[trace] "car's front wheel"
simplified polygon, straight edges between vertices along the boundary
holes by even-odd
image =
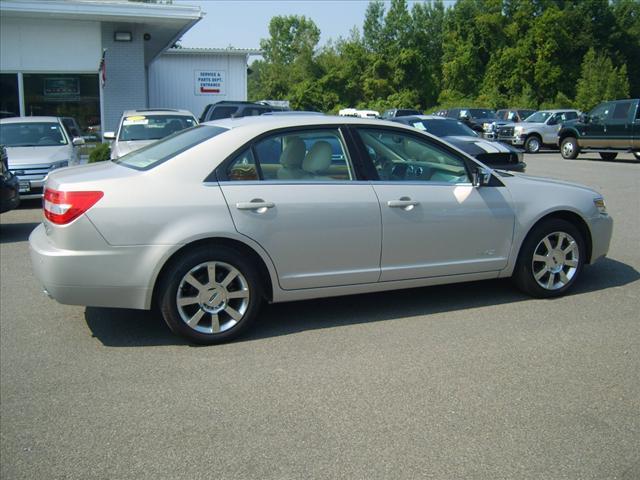
[[[580,231],[570,222],[560,219],[551,219],[536,226],[529,234],[522,245],[514,273],[514,280],[520,289],[532,296],[542,298],[559,296],[564,294],[575,282],[581,273],[586,254],[585,241]]]
[[[542,144],[540,137],[536,135],[531,135],[526,139],[524,146],[526,153],[537,153],[540,151]]]
[[[220,246],[203,246],[181,256],[169,266],[163,277],[159,292],[160,307],[165,321],[173,332],[195,343],[206,344],[216,344],[232,340],[244,332],[255,319],[262,301],[262,283],[254,266],[243,256],[231,248]]]
[[[574,159],[578,157],[579,149],[576,138],[572,137],[567,137],[562,140],[560,147],[561,154],[564,159]]]

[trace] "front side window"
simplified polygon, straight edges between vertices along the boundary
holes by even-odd
[[[133,115],[123,119],[119,134],[119,140],[126,141],[157,140],[168,136],[179,131],[195,126],[196,122],[193,117],[181,115]]]
[[[0,126],[0,144],[10,147],[45,146],[56,146],[68,144],[59,123],[45,122],[29,122],[19,123],[5,123]]]
[[[148,170],[193,147],[228,130],[228,129],[215,126],[201,125],[179,133],[141,148],[119,158],[114,162],[137,170]]]
[[[552,114],[553,116],[552,112],[544,111],[538,111],[525,119],[525,122],[532,123],[544,123]]]
[[[604,103],[594,108],[590,114],[591,119],[596,122],[601,121],[606,119],[610,116],[611,110],[611,103]]]
[[[292,131],[267,137],[258,141],[249,149],[232,160],[226,171],[226,176],[230,180],[299,181],[316,181],[327,182],[352,180],[354,176],[345,145],[339,130],[335,129],[311,130]]]
[[[434,144],[403,132],[372,129],[358,129],[359,135],[381,181],[413,181],[457,183],[469,183],[469,178],[464,161],[452,153]]]

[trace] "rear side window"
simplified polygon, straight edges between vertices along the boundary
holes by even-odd
[[[178,133],[156,142],[126,155],[114,162],[137,170],[148,170],[197,145],[226,131],[227,129],[215,126],[201,125]]]
[[[618,120],[626,120],[628,117],[630,108],[631,108],[633,102],[620,102],[615,105],[615,107],[612,118]]]
[[[291,131],[265,138],[254,144],[252,149],[243,152],[233,160],[226,171],[226,175],[229,180],[299,181],[307,182],[312,181],[342,181],[354,179],[353,170],[346,154],[347,150],[338,129]]]

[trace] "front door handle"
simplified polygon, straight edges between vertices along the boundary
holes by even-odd
[[[393,208],[401,208],[407,211],[412,209],[420,203],[412,200],[408,197],[402,197],[397,200],[391,200],[387,202],[388,207]]]
[[[275,204],[272,202],[267,202],[261,199],[254,199],[249,202],[240,202],[236,203],[236,208],[239,210],[253,210],[259,213],[263,213],[267,211],[267,209],[274,208]]]

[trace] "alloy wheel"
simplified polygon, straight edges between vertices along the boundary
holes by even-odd
[[[178,287],[176,298],[177,309],[182,320],[188,327],[200,333],[213,334],[224,332],[237,325],[242,319],[249,305],[250,295],[249,284],[240,271],[231,265],[223,262],[209,261],[196,266],[184,275]]]
[[[532,273],[538,285],[547,290],[557,290],[562,288],[569,283],[576,273],[579,265],[579,248],[578,244],[573,237],[565,232],[552,232],[544,237],[535,248],[532,260]]]

